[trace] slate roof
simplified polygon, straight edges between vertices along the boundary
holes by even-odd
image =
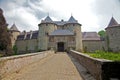
[[[83,32],[82,35],[82,40],[101,40],[100,37],[97,32]]]
[[[72,16],[70,17],[68,21],[62,21],[64,20],[58,21],[52,21],[52,19],[48,16],[43,20],[42,19],[41,23],[53,23],[61,26],[68,23],[78,23],[77,19],[76,21],[75,18]]]
[[[55,24],[59,25],[63,25],[67,23],[67,21],[54,21]]]
[[[25,39],[27,40],[31,39],[31,33],[29,33],[27,34]]]
[[[33,39],[37,39],[38,35],[38,31],[33,31],[31,39],[32,38]]]
[[[48,16],[41,22],[46,23],[48,23],[53,22],[51,18]]]
[[[67,35],[74,35],[74,33],[68,30],[64,30],[61,29],[57,30],[56,30],[49,34],[51,36],[61,36],[64,35],[62,36]]]
[[[114,27],[112,26],[118,25],[118,22],[112,17],[107,27]]]
[[[13,24],[10,29],[11,30],[15,31],[19,31],[15,24]]]
[[[24,34],[22,34],[17,37],[17,40],[26,40],[33,39],[37,39],[38,35],[38,31],[33,31],[31,32],[27,32]],[[82,40],[101,40],[100,36],[96,33],[98,32],[82,32]],[[61,36],[74,35],[74,33],[68,30],[56,30],[54,31],[48,35],[52,36]]]
[[[20,34],[17,38],[17,40],[26,40],[33,39],[37,39],[38,35],[38,31],[30,31],[32,32],[28,32]]]
[[[25,35],[18,35],[17,38],[17,40],[24,40]]]
[[[77,19],[76,21],[75,19],[72,15],[68,21],[68,23],[77,23]]]

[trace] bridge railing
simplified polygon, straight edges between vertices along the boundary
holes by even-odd
[[[33,63],[40,60],[41,59],[47,57],[47,56],[52,54],[53,53],[55,52],[53,51],[44,51],[42,52],[34,53],[19,55],[7,57],[4,57],[0,58],[0,79],[1,80],[1,78],[2,78],[9,74],[17,71],[23,67],[28,65],[29,64]]]
[[[95,80],[110,80],[115,79],[116,80],[120,80],[120,62],[116,62],[108,60],[94,58],[90,57],[90,56],[83,53],[78,52],[73,50],[71,50],[70,53],[73,57],[77,59],[77,61],[87,69],[94,77],[95,78],[97,79]]]

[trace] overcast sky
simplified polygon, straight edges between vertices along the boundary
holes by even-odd
[[[62,20],[60,19],[68,20],[72,14],[76,20],[78,20],[79,23],[82,24],[82,31],[98,31],[102,30],[107,27],[108,24],[112,16],[116,19],[119,24],[120,22],[120,0],[0,0],[0,8],[2,8],[4,12],[4,15],[8,24],[10,28],[11,26],[14,22],[20,31],[26,30],[27,31],[34,30],[38,30],[38,25],[41,21],[41,19],[44,19],[48,14],[49,12],[49,16],[54,20]]]

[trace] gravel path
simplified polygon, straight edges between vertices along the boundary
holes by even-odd
[[[40,61],[37,62],[23,68],[19,71],[17,71],[17,72],[10,75],[3,79],[4,80],[82,80],[82,79],[79,73],[76,68],[67,54],[68,53],[63,52],[65,53],[60,52],[62,53],[58,52],[60,53],[54,54],[52,55],[40,60]]]

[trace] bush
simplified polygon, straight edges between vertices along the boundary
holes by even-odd
[[[2,55],[4,54],[0,53],[0,57],[4,56]]]
[[[83,52],[86,53],[87,52],[87,48],[86,45],[83,49]]]
[[[13,47],[14,54],[17,54],[17,46],[15,44]]]

